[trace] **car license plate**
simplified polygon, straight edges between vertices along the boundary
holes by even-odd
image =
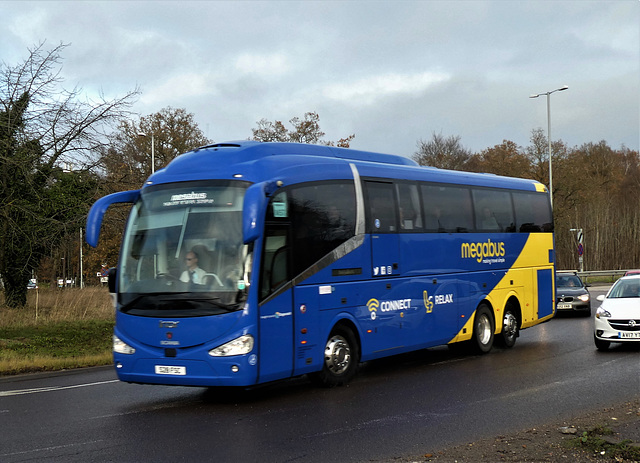
[[[186,375],[186,367],[182,366],[175,366],[155,365],[155,373],[162,375]]]
[[[619,331],[618,336],[621,339],[640,339],[640,332],[620,332]]]
[[[572,309],[572,304],[568,303],[559,303],[557,307],[559,309]]]

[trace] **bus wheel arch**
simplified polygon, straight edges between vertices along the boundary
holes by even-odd
[[[518,300],[515,296],[511,296],[506,302],[501,319],[501,331],[496,337],[496,343],[502,347],[510,348],[514,346],[519,333],[522,321],[522,317],[521,308]]]
[[[470,342],[473,349],[475,352],[482,354],[488,353],[492,348],[494,340],[495,324],[494,313],[489,303],[484,300],[476,309],[474,318],[473,327],[472,338]]]
[[[331,387],[340,386],[346,384],[356,375],[360,360],[360,343],[357,329],[349,320],[340,320],[332,329],[326,341],[323,354],[322,369],[310,375],[312,381],[325,387]]]

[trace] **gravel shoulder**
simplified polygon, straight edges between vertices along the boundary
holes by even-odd
[[[566,462],[640,462],[640,397],[634,401],[594,411],[576,416],[569,420],[551,423],[534,428],[472,442],[441,450],[428,449],[424,454],[390,460],[394,462],[437,462],[441,463],[504,462],[547,462],[551,463]],[[589,443],[581,443],[579,439],[595,429],[607,429],[611,431],[603,436],[584,437]],[[631,448],[630,452],[621,454],[614,449],[627,446]],[[605,445],[595,449],[593,445],[596,439]]]

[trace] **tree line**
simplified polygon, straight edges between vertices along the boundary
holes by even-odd
[[[95,200],[112,192],[140,188],[153,169],[160,169],[181,153],[212,143],[199,128],[193,115],[182,108],[164,108],[154,114],[139,116],[129,112],[139,92],[135,89],[118,98],[82,99],[82,89],[65,90],[59,77],[63,44],[48,50],[41,44],[31,49],[25,61],[13,66],[4,64],[0,71],[0,269],[7,306],[25,305],[27,281],[33,276],[55,285],[59,279],[78,281],[82,248],[83,280],[88,284],[97,284],[97,274],[103,265],[113,266],[117,263],[121,235],[129,210],[127,206],[110,208],[105,217],[100,243],[94,250],[79,240],[88,209]],[[560,141],[553,141],[552,146],[554,211],[558,268],[578,268],[575,234],[568,229],[583,228],[585,238],[585,269],[640,267],[640,210],[637,199],[640,195],[640,159],[637,151],[610,148],[604,140],[572,148]],[[475,154],[462,146],[460,137],[432,133],[431,139],[419,140],[413,157],[420,165],[529,178],[548,184],[547,140],[541,128],[532,132],[529,146],[521,147],[509,140]],[[281,121],[258,120],[249,140],[322,144],[348,148],[355,133],[335,141],[325,140],[318,113],[310,112],[288,120],[290,129]]]
[[[553,141],[551,145],[553,184],[553,205],[557,269],[579,269],[577,232],[571,230],[583,230],[584,244],[583,266],[585,270],[600,270],[640,268],[640,158],[638,152],[624,147],[615,150],[604,141],[590,142],[571,148],[561,141]],[[418,149],[412,158],[420,164],[443,168],[534,179],[548,186],[549,182],[548,142],[542,129],[534,129],[531,134],[529,146],[522,147],[506,139],[500,144],[477,153],[473,153],[462,146],[459,136],[445,136],[433,132],[431,139],[418,141]]]

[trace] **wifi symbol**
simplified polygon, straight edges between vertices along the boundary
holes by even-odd
[[[366,305],[369,310],[371,313],[371,319],[374,321],[377,315],[377,310],[379,306],[379,302],[377,299],[373,298],[368,301]]]

